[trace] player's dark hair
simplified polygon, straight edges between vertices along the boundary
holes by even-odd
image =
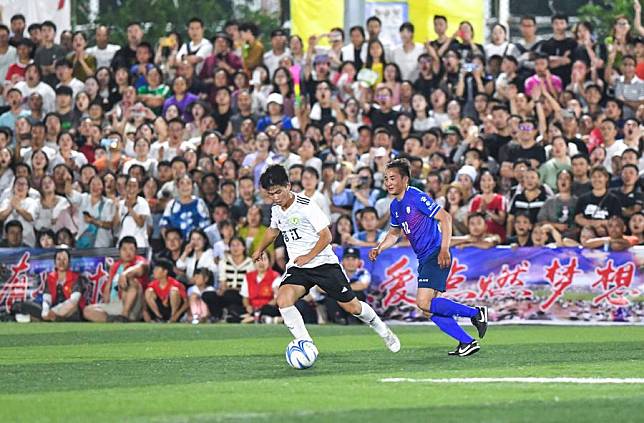
[[[478,212],[473,212],[468,215],[467,219],[468,225],[472,218],[479,217],[484,220],[486,219],[486,215],[484,213],[480,212],[476,211]]]
[[[118,245],[119,251],[123,246],[125,244],[130,244],[134,245],[135,249],[138,247],[136,239],[132,236],[125,236],[119,241]]]
[[[447,18],[443,15],[434,15],[433,21],[439,20],[441,19],[447,23]]]
[[[386,164],[386,169],[396,169],[402,177],[406,177],[411,180],[410,162],[406,159],[396,159]]]
[[[407,30],[412,33],[414,33],[414,25],[410,22],[404,22],[399,28],[399,32],[402,32],[403,30]]]
[[[287,186],[289,183],[289,179],[288,174],[286,170],[283,166],[276,164],[277,165],[272,165],[267,168],[260,178],[260,185],[266,190],[267,190],[274,186]]]

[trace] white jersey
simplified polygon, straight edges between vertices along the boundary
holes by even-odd
[[[329,219],[315,203],[303,195],[292,193],[296,197],[289,209],[283,210],[281,206],[276,205],[272,206],[271,223],[270,227],[278,229],[282,232],[290,261],[286,264],[287,269],[293,266],[296,258],[310,253],[320,238],[319,232],[330,225]],[[302,268],[312,268],[327,264],[340,264],[330,244]]]

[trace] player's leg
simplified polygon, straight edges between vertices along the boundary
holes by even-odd
[[[171,317],[168,321],[177,321],[181,317],[180,313],[183,303],[183,299],[182,299],[178,288],[172,287],[169,294],[169,300],[171,312]]]
[[[141,300],[142,287],[139,282],[134,281],[129,283],[122,297],[123,305],[123,310],[121,314],[129,321],[133,310],[137,308],[137,302]]]
[[[335,299],[340,307],[371,327],[384,341],[389,350],[397,353],[400,349],[400,342],[397,337],[375,312],[372,307],[365,302],[358,300],[352,290],[348,279],[342,268],[339,264],[326,264],[317,269],[316,281],[319,287],[325,291],[331,298]]]
[[[286,278],[279,289],[276,300],[277,306],[285,324],[295,339],[312,339],[309,334],[305,326],[302,316],[299,311],[295,306],[297,300],[306,294],[307,290],[304,286],[288,283]],[[294,276],[289,277],[294,278]]]

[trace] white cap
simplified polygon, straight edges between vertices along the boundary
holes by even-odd
[[[277,93],[272,93],[268,96],[267,100],[267,104],[274,103],[276,103],[280,105],[283,105],[283,97],[281,94]]]

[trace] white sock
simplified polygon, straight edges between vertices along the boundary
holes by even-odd
[[[387,326],[367,303],[360,301],[362,308],[361,313],[354,316],[370,326],[379,336],[384,337],[389,334],[389,330]]]
[[[284,323],[292,334],[294,338],[299,339],[305,339],[312,340],[304,324],[303,319],[298,309],[294,306],[284,308],[280,308],[279,310],[282,316]]]

